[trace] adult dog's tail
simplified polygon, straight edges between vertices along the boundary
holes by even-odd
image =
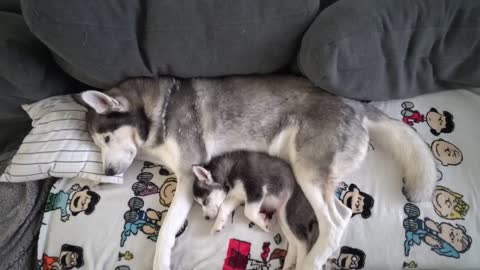
[[[374,143],[380,145],[381,148],[388,150],[392,153],[394,158],[402,167],[404,176],[405,190],[405,194],[409,200],[414,202],[430,200],[436,184],[437,173],[435,161],[431,151],[427,144],[422,139],[412,128],[402,122],[390,118],[385,115],[379,110],[371,106],[368,106],[367,113],[367,127],[371,138]]]

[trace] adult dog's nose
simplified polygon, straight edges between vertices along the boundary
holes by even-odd
[[[113,168],[107,168],[105,171],[105,175],[110,176],[114,176],[116,174]]]

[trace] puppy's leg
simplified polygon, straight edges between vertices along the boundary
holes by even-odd
[[[229,193],[221,206],[215,222],[211,230],[211,234],[219,232],[223,229],[229,217],[233,210],[239,206],[241,202],[239,201],[237,197],[232,196]]]
[[[262,199],[262,201],[246,203],[245,206],[245,216],[266,232],[267,232],[271,231],[266,221],[266,217],[265,215],[260,213],[261,206],[263,201]]]
[[[166,215],[165,219],[160,229],[158,238],[156,243],[156,247],[153,270],[168,270],[171,266],[171,252],[175,242],[175,236],[186,220],[193,203],[193,185],[194,177],[192,173],[185,173],[181,174],[177,174],[177,183],[175,195]]]

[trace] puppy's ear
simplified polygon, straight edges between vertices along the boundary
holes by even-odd
[[[121,111],[126,111],[125,106],[121,104],[118,100],[108,95],[98,91],[92,90],[88,90],[78,94],[74,95],[73,98],[81,105],[91,109],[95,110],[96,113],[101,114],[105,114],[114,111],[120,112]]]
[[[199,181],[203,182],[208,185],[213,183],[213,180],[210,171],[209,171],[206,169],[204,167],[195,165],[195,166],[192,167],[193,172]]]

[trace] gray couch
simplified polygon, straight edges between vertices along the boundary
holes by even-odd
[[[48,0],[24,0],[20,1],[2,0],[0,7],[0,171],[30,128],[30,121],[19,105],[51,96],[75,92],[88,87],[105,89],[129,77],[171,75],[180,77],[219,76],[238,74],[263,74],[275,72],[296,72],[306,76],[319,86],[335,94],[363,100],[380,100],[409,97],[459,86],[480,86],[480,1],[416,0],[339,0],[271,0],[255,1],[195,0],[161,1],[76,0],[72,1]],[[34,265],[35,243],[41,221],[41,211],[51,180],[18,184],[0,183],[0,224],[3,229],[0,235],[0,269],[32,269]]]

